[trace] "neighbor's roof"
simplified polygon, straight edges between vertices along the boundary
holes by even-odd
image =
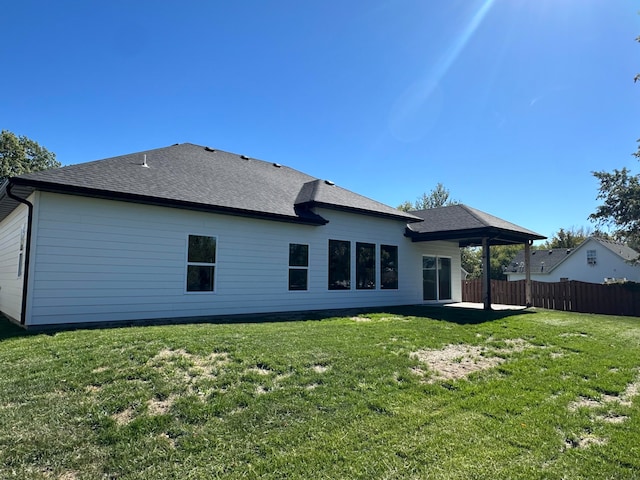
[[[218,150],[187,143],[19,176],[9,180],[0,192],[0,220],[17,207],[17,202],[7,196],[6,187],[11,184],[10,191],[24,199],[35,189],[48,191],[223,213],[322,225],[327,221],[309,209],[315,206],[351,211],[410,222],[421,220],[415,216],[398,210],[335,185],[331,182],[318,179],[288,167]]]
[[[574,248],[559,248],[539,250],[532,250],[530,260],[530,272],[537,274],[546,274],[552,271],[567,258],[593,241],[598,243],[610,250],[624,261],[632,261],[638,259],[639,253],[628,246],[622,243],[597,237],[587,237],[581,244]],[[505,273],[520,273],[524,272],[524,250],[521,250],[514,258],[510,265],[505,269]]]
[[[553,248],[551,249],[531,250],[530,263],[530,272],[536,274],[545,274],[551,272],[554,268],[568,257],[576,249],[566,248]],[[517,254],[509,265],[505,269],[505,273],[523,273],[525,265],[525,256],[524,249]]]
[[[531,240],[539,240],[547,238],[532,231],[463,204],[454,205],[411,212],[425,221],[408,225],[406,235],[414,241],[457,240],[461,246],[480,245],[483,238],[489,238],[491,245],[518,244]]]
[[[597,237],[589,237],[593,240],[599,243],[606,248],[610,250],[614,253],[619,256],[626,261],[632,261],[638,259],[639,253],[627,245],[622,243]]]

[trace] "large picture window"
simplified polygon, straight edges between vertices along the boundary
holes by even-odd
[[[389,245],[380,245],[380,261],[381,289],[398,289],[398,247]]]
[[[329,240],[328,263],[328,290],[349,290],[351,287],[351,265],[350,242],[338,240]]]
[[[376,263],[375,259],[376,255],[376,248],[375,244],[356,242],[356,289],[376,289]]]
[[[293,244],[289,244],[289,290],[308,290],[308,284],[309,246],[304,244]]]
[[[188,240],[187,271],[187,283],[186,288],[187,292],[213,292],[215,285],[216,249],[216,237],[211,236],[189,235]]]

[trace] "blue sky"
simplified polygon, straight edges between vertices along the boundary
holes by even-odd
[[[0,26],[1,72],[0,128],[28,136],[55,153],[67,165],[186,142],[201,144],[289,166],[393,206],[413,200],[442,182],[456,200],[551,237],[560,227],[590,227],[587,216],[595,210],[598,183],[590,172],[625,167],[640,171],[633,155],[640,132],[640,86],[632,81],[640,69],[640,45],[633,40],[640,34],[640,2],[633,0],[312,0],[167,1],[163,0],[44,1],[24,0],[3,4]]]

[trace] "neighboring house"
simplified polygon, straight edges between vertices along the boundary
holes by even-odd
[[[629,281],[640,282],[640,266],[633,263],[640,254],[624,244],[595,237],[590,237],[573,249],[563,249],[531,250],[530,263],[531,279],[544,282],[556,282],[568,280],[575,280],[592,283],[605,283],[615,281]],[[521,280],[525,278],[524,268],[525,264],[524,251],[520,251],[505,271],[509,281]]]
[[[456,206],[448,216],[440,210],[406,213],[285,166],[190,144],[179,145],[14,177],[0,187],[0,312],[26,327],[220,316],[244,314],[461,301],[461,264],[459,247],[485,230],[511,244],[544,237],[465,206]],[[453,216],[460,219],[457,226],[442,220]]]

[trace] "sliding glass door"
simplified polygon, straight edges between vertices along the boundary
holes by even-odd
[[[423,262],[423,300],[428,301],[450,300],[452,298],[451,275],[451,258],[434,256],[424,255],[422,260]]]

